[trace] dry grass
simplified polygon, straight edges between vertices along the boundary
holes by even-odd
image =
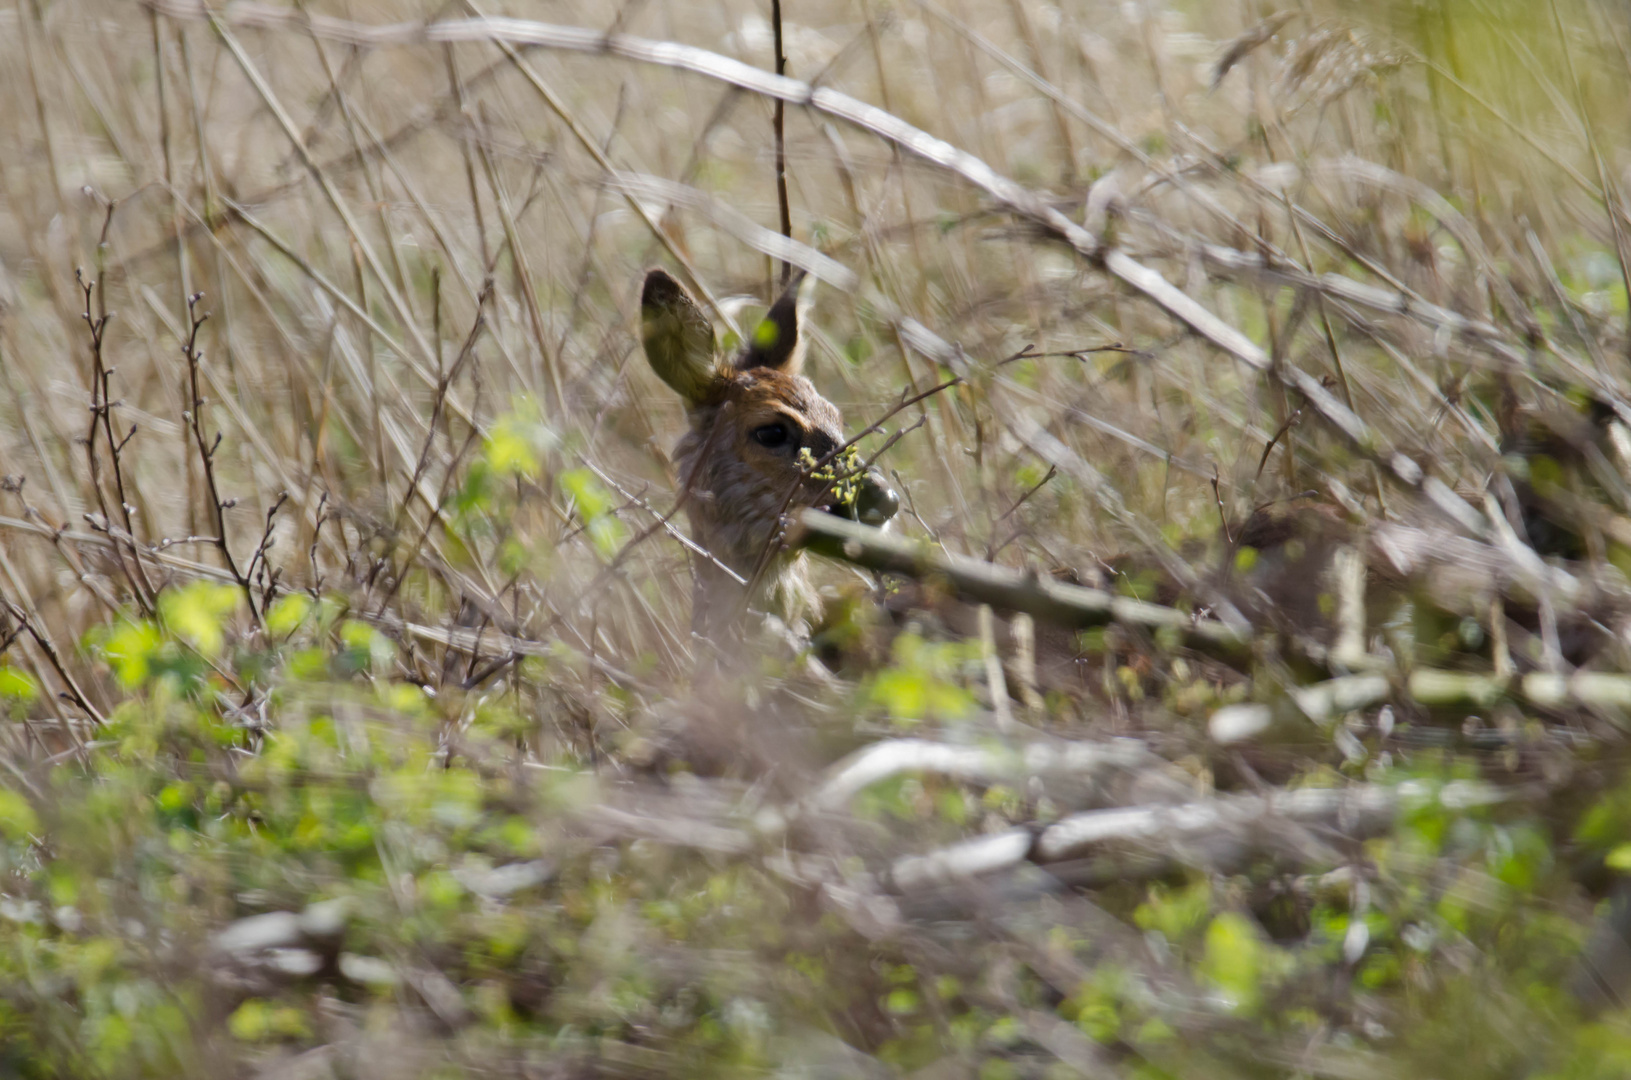
[[[699,678],[713,647],[690,636],[688,552],[659,522],[672,506],[681,406],[645,365],[635,333],[638,282],[647,265],[677,266],[740,326],[775,292],[777,208],[770,99],[732,85],[726,58],[773,68],[767,6],[748,2],[517,5],[505,15],[709,50],[687,70],[613,54],[483,40],[429,41],[415,24],[502,12],[360,2],[319,10],[62,0],[0,10],[0,591],[4,660],[45,692],[14,703],[4,753],[23,790],[38,791],[151,693],[108,653],[108,634],[155,612],[215,669],[204,696],[261,753],[263,734],[363,690],[287,684],[278,660],[239,662],[279,646],[266,624],[282,594],[322,595],[396,646],[366,691],[418,685],[437,693],[433,759],[479,771],[568,769],[600,780],[593,812],[567,826],[549,798],[517,812],[576,856],[648,846],[759,866],[801,913],[834,912],[884,991],[816,1026],[903,1068],[998,1057],[1042,1076],[1043,1057],[1090,1075],[1175,1075],[1229,1061],[1229,1075],[1384,1075],[1384,1051],[1425,1075],[1458,1058],[1450,1040],[1406,1035],[1409,996],[1482,947],[1471,930],[1394,997],[1333,988],[1305,1028],[1148,1013],[1205,1048],[1190,1059],[1155,1037],[1099,1038],[1079,985],[1108,960],[1178,1001],[1205,997],[1082,895],[1119,913],[1166,910],[1137,884],[1048,896],[1016,877],[1032,926],[1000,931],[977,971],[962,971],[930,929],[944,910],[866,906],[890,858],[1088,806],[1162,801],[1264,782],[1202,722],[1232,694],[1279,702],[1293,670],[1274,661],[1185,699],[1190,669],[1090,641],[1079,689],[1026,714],[1059,740],[1143,734],[1162,789],[1061,796],[984,764],[901,796],[910,824],[812,823],[785,864],[764,853],[763,812],[792,815],[840,753],[908,727],[872,671],[821,680],[773,648],[736,684]],[[785,110],[792,237],[840,266],[818,292],[810,375],[857,429],[954,372],[965,380],[898,415],[867,444],[917,423],[882,459],[907,496],[901,529],[960,555],[1087,578],[1123,553],[1175,567],[1253,507],[1313,490],[1360,523],[1461,538],[1417,553],[1416,566],[1460,562],[1432,583],[1435,604],[1486,623],[1496,580],[1540,604],[1542,625],[1518,658],[1552,666],[1545,611],[1627,609],[1625,481],[1578,515],[1586,552],[1567,568],[1503,544],[1482,499],[1516,406],[1547,414],[1594,397],[1631,424],[1625,266],[1631,31],[1606,3],[1195,4],[788,0],[788,75],[883,109],[871,133],[807,103]],[[1557,739],[1589,739],[1608,763],[1620,756],[1614,708],[1531,709],[1512,704],[1411,715],[1425,729],[1540,729],[1521,765],[1472,744],[1432,768],[1557,791],[1581,764]],[[1333,727],[1308,728],[1254,760],[1272,782],[1430,766],[1384,731],[1380,695]],[[964,745],[1012,733],[977,647],[930,643],[890,667],[953,695],[913,733]],[[982,984],[980,1009],[1018,1019],[1026,1051],[959,1044],[952,1004],[928,1007],[927,1036],[884,1008],[893,963]],[[391,958],[447,985],[401,993],[404,1015],[435,1015],[371,1075],[409,1074],[469,1018],[439,996],[478,996],[475,977],[439,952]],[[712,1061],[539,1007],[555,1033],[575,1022],[629,1046],[625,1058],[572,1045],[570,1061],[650,1076]],[[247,901],[225,884],[198,903],[196,930],[345,890],[332,866]],[[225,654],[187,637],[165,599],[200,577],[238,588]],[[1248,908],[1229,856],[1186,849],[1159,870],[1210,888],[1218,911]],[[1600,850],[1591,879],[1534,895],[1578,939],[1604,886]],[[1372,858],[1290,827],[1279,856],[1326,871]],[[1516,976],[1485,1021],[1568,1045],[1570,1029],[1526,1013]],[[1574,806],[1541,801],[1523,826],[1556,830],[1559,864],[1587,795]],[[200,1021],[198,1067],[233,1059],[224,1012]],[[1049,919],[1096,942],[1093,962],[1047,951]],[[1604,615],[1596,668],[1628,671],[1617,616]],[[705,983],[726,933],[676,966]],[[979,159],[951,161],[922,141],[877,137],[925,132]],[[0,893],[27,895],[35,868],[12,861]],[[1405,667],[1406,632],[1394,626],[1373,643]],[[364,1035],[333,1027],[303,1048],[357,1046]],[[782,966],[742,975],[774,1004]],[[352,26],[402,25],[395,41],[360,44]],[[855,573],[825,563],[829,593],[853,597]],[[1582,793],[1615,789],[1618,766],[1596,764]],[[984,897],[947,900],[959,918],[994,909]],[[399,725],[377,704],[357,707],[371,730]],[[676,789],[661,777],[691,770],[718,779]],[[764,1067],[796,1057],[796,1038],[761,1054]],[[412,856],[428,868],[459,863],[458,850]],[[972,817],[935,818],[959,790]],[[1054,989],[1034,1000],[1019,968]],[[502,705],[498,734],[475,721]],[[489,1061],[465,1043],[450,1061]]]

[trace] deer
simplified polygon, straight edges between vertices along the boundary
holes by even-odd
[[[690,291],[660,267],[646,273],[641,296],[641,339],[649,367],[683,401],[689,426],[671,456],[681,482],[680,496],[697,550],[693,557],[692,632],[717,640],[730,635],[744,610],[757,607],[779,617],[789,628],[815,620],[821,610],[804,553],[785,550],[781,540],[787,519],[809,507],[880,527],[890,522],[901,502],[876,465],[863,466],[844,436],[841,412],[801,372],[806,349],[801,329],[802,275],[786,287],[733,358],[717,347],[714,325]]]

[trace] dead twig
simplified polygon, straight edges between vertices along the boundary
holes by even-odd
[[[224,512],[237,504],[235,500],[226,500],[221,495],[215,465],[215,456],[222,440],[222,433],[217,430],[213,442],[206,439],[203,422],[204,399],[200,386],[200,369],[205,355],[198,345],[199,331],[209,317],[208,313],[199,314],[198,306],[205,296],[200,290],[186,298],[191,328],[181,350],[188,363],[189,407],[184,416],[191,430],[204,473],[207,496],[216,533],[215,544],[228,571],[243,593],[248,603],[251,620],[258,628],[261,623],[250,578],[241,571],[231,552]]]
[[[114,316],[106,310],[104,275],[99,273],[97,279],[87,279],[82,270],[76,270],[76,279],[80,287],[84,305],[81,317],[87,325],[91,338],[90,424],[84,441],[92,488],[104,522],[110,525],[116,520],[122,522],[126,534],[134,539],[135,534],[123,465],[123,451],[138,431],[134,422],[121,438],[114,430],[112,416],[119,403],[111,399],[111,382],[114,372],[106,363],[104,352],[107,328]],[[152,613],[155,590],[144,569],[137,551],[139,544],[133,540],[128,546],[113,545],[114,558],[128,582],[138,605],[146,615]],[[117,519],[109,510],[102,474],[102,459],[97,447],[100,440],[105,440],[118,510]],[[110,201],[107,205],[98,254],[105,248],[115,205]]]

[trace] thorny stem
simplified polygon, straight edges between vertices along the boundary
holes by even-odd
[[[842,445],[818,461],[817,466],[823,466],[847,451],[863,438],[880,430],[890,419],[919,402],[966,382],[964,376],[954,376],[949,379],[917,394],[909,396],[903,391],[902,398],[885,413]],[[1062,357],[1080,358],[1089,354],[1104,352],[1124,352],[1137,354],[1139,350],[1129,349],[1118,342],[1102,346],[1086,347],[1080,349],[1038,352],[1029,344],[1017,352],[997,362],[992,368],[1003,367],[1020,360]]]
[[[651,524],[628,540],[587,585],[554,612],[533,637],[540,638],[567,619],[566,613],[576,609],[585,598],[596,593],[618,570],[635,549],[659,532],[672,528],[671,522],[690,500],[703,463],[712,451],[724,424],[716,424],[685,476],[678,496],[673,506]],[[473,687],[522,657],[520,652],[512,650],[478,673],[473,670],[476,657],[472,656],[472,671],[465,680],[465,688]]]
[[[1274,448],[1301,419],[1302,409],[1298,408],[1294,410],[1284,423],[1275,433],[1265,446],[1256,471],[1255,477],[1260,478]]]
[[[201,461],[216,532],[215,543],[229,572],[243,592],[248,602],[251,619],[258,628],[261,623],[250,578],[240,570],[232,555],[228,541],[224,511],[236,503],[222,500],[214,466],[214,457],[223,437],[218,431],[213,441],[207,443],[204,432],[202,416],[204,401],[200,386],[200,369],[204,356],[198,345],[199,332],[210,313],[199,314],[197,309],[205,294],[200,290],[187,298],[190,327],[188,338],[181,349],[188,362],[189,392],[189,408],[187,417]]]
[[[316,511],[311,543],[307,553],[312,573],[312,583],[311,590],[314,598],[320,596],[324,580],[317,559],[317,552],[320,544],[321,528],[330,515],[327,511],[328,494],[326,490],[321,493]]]
[[[256,577],[258,566],[262,577],[266,575],[267,564],[266,553],[270,546],[274,527],[275,516],[287,501],[289,497],[288,491],[280,491],[275,503],[267,510],[263,534],[252,556],[245,577],[252,580]],[[268,609],[275,593],[277,581],[280,571],[272,571],[262,590],[262,613]]]
[[[416,562],[428,539],[431,529],[443,522],[442,511],[447,502],[449,490],[465,457],[480,438],[479,430],[472,428],[446,470],[435,504],[427,503],[429,512],[424,525],[404,564],[404,570],[395,574],[386,595],[382,598],[378,614],[382,616],[406,578],[406,569]]]
[[[104,351],[106,329],[112,318],[106,308],[104,274],[89,280],[82,270],[75,270],[84,301],[82,315],[91,336],[90,421],[85,441],[88,467],[104,529],[120,521],[129,540],[127,545],[113,544],[113,553],[130,586],[140,608],[150,615],[155,591],[142,566],[123,475],[122,452],[138,429],[133,423],[122,439],[115,434],[112,424],[112,414],[118,403],[111,399],[111,378],[114,371],[106,365]],[[115,495],[120,509],[117,519],[110,513],[102,480],[103,470],[97,442],[106,438]],[[99,244],[99,252],[105,247],[115,205],[109,201]]]
[[[1036,494],[1058,474],[1057,466],[1050,465],[1048,472],[1043,478],[1025,492],[1005,511],[996,520],[995,524],[999,524],[1013,514],[1026,502]]]
[[[1048,473],[1036,484],[1020,495],[1010,507],[992,523],[993,534],[996,527],[1013,514],[1052,480],[1058,473],[1057,466],[1050,465]],[[988,544],[986,560],[994,561],[997,555],[1026,532],[1028,528],[1022,524],[1011,532],[1000,544]]]
[[[717,425],[697,456],[692,467],[687,473],[675,505],[623,545],[588,585],[557,610],[534,637],[540,638],[566,619],[566,613],[576,609],[585,598],[596,593],[638,546],[660,531],[672,530],[671,521],[689,501],[702,464],[712,449],[722,425]],[[472,655],[471,668],[463,684],[463,689],[471,689],[522,657],[523,653],[513,650],[489,664],[478,673],[473,669],[478,656]]]
[[[1227,516],[1221,496],[1219,476],[1217,467],[1214,463],[1214,474],[1210,482],[1226,542],[1232,547],[1234,542],[1231,533]]]
[[[34,623],[29,612],[18,605],[0,598],[6,613],[26,631],[47,659],[66,689],[68,697],[91,719],[100,726],[106,723],[105,717],[87,698],[67,668],[52,642]],[[71,725],[66,725],[77,744],[79,740]]]
[[[471,328],[461,349],[452,366],[439,374],[438,383],[425,439],[396,517],[393,533],[401,528],[402,518],[428,468],[437,430],[444,417],[448,395],[452,385],[461,373],[466,362],[473,356],[475,347],[486,326],[486,306],[492,296],[494,285],[492,277],[487,277],[477,298],[477,312]],[[441,311],[438,305],[438,320]]]
[[[486,306],[493,293],[493,280],[489,275],[478,295],[476,316],[464,343],[452,366],[439,374],[437,389],[425,440],[391,530],[392,541],[400,533],[409,503],[417,493],[427,504],[429,516],[404,565],[411,565],[428,539],[431,528],[439,521],[447,490],[461,460],[479,433],[473,428],[446,473],[436,502],[432,505],[418,490],[428,468],[438,428],[443,422],[450,389],[474,353],[476,345],[486,326]],[[400,587],[406,571],[396,574],[378,610],[382,614]],[[440,307],[438,302],[437,315],[439,321]]]
[[[735,570],[716,557],[713,553],[687,536],[668,521],[673,515],[664,515],[639,495],[630,492],[586,457],[583,462],[599,479],[621,495],[629,505],[639,508],[658,521],[670,536],[695,555],[706,560],[741,586],[745,586],[749,583]]]

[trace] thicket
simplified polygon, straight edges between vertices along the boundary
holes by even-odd
[[[0,885],[0,1075],[67,1076],[1608,1077],[1631,1073],[1631,798],[1625,740],[1631,716],[1631,344],[1626,279],[1631,24],[1606,0],[1256,5],[822,0],[423,6],[29,0],[0,14]],[[669,453],[686,421],[639,353],[638,280],[657,263],[688,279],[735,342],[776,290],[783,260],[818,277],[808,372],[879,459],[904,496],[894,539],[808,530],[828,608],[813,637],[755,631],[726,645],[690,634],[690,562]],[[1229,602],[1273,558],[1238,530],[1316,500],[1351,554],[1297,568],[1300,604]]]

